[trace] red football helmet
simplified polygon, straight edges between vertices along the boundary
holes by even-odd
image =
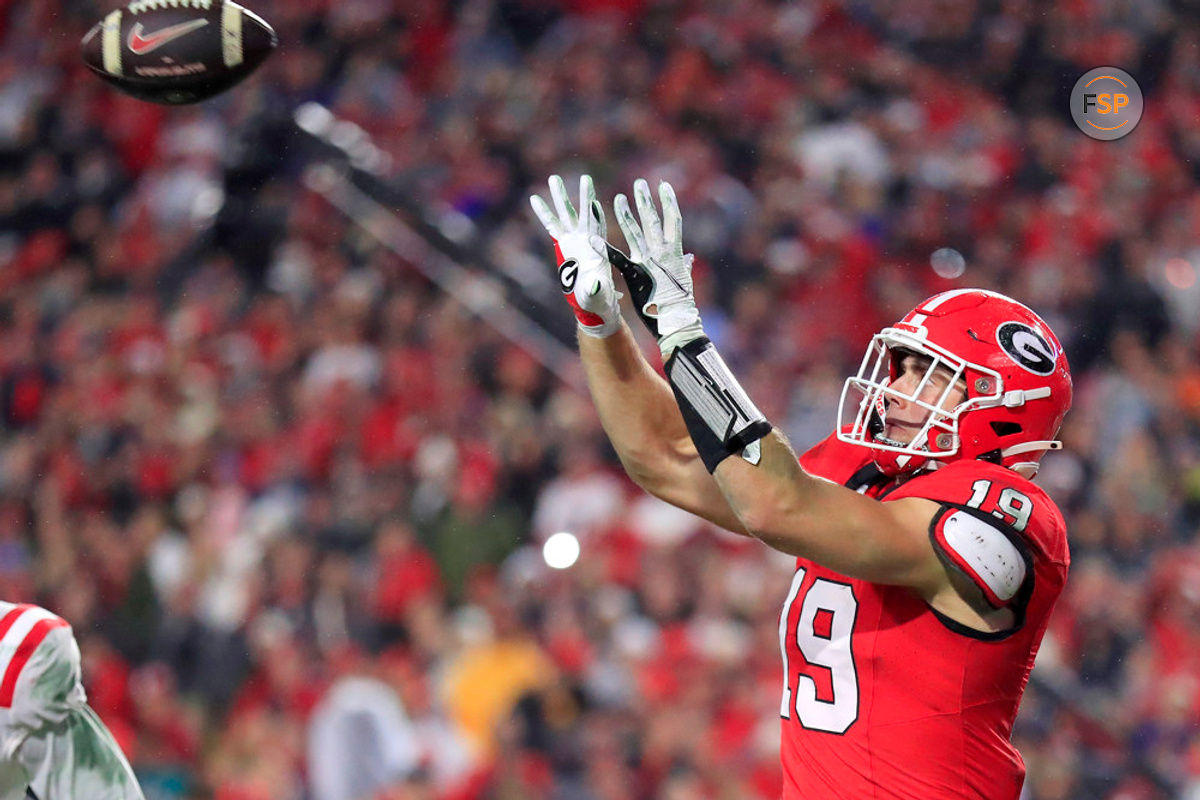
[[[856,376],[846,379],[839,406],[839,418],[846,420],[853,394],[861,394],[851,425],[839,428],[838,439],[875,450],[875,463],[889,476],[912,472],[927,466],[930,460],[980,459],[995,462],[1031,478],[1044,451],[1062,447],[1055,437],[1072,402],[1072,382],[1066,357],[1057,337],[1034,311],[1004,295],[979,289],[961,289],[942,293],[924,301],[897,323],[874,336]],[[888,405],[895,398],[927,410],[928,418],[910,442],[895,441],[884,436]],[[910,394],[891,387],[907,353],[930,359],[924,374]],[[934,403],[919,399],[939,368],[953,376]],[[965,399],[950,409],[941,407],[955,387],[965,392]]]

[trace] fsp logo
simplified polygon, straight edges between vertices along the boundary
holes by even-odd
[[[1074,122],[1084,133],[1098,140],[1113,140],[1123,137],[1133,130],[1141,119],[1143,108],[1143,96],[1137,83],[1126,71],[1113,67],[1099,67],[1085,73],[1076,83],[1071,94],[1071,111]]]
[[[1110,113],[1119,114],[1121,109],[1129,104],[1129,95],[1122,93],[1084,93],[1084,115],[1088,114],[1090,108],[1095,108],[1099,114],[1105,115]],[[1121,123],[1118,127],[1125,125],[1128,121]],[[1101,77],[1094,80],[1101,80]]]

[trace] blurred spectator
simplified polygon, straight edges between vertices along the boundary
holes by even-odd
[[[383,787],[403,781],[419,768],[420,746],[416,732],[395,692],[384,683],[367,676],[347,675],[334,682],[314,712],[309,724],[308,751],[309,778],[315,800],[351,800],[372,796]]]

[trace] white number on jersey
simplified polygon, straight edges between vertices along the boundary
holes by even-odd
[[[859,687],[852,649],[852,634],[858,607],[851,585],[822,578],[818,578],[804,595],[794,635],[796,644],[808,664],[828,669],[831,677],[832,700],[822,700],[818,696],[816,681],[804,672],[796,672],[796,689],[794,698],[790,683],[793,673],[788,660],[788,622],[791,610],[806,575],[806,569],[797,569],[780,617],[779,634],[784,670],[783,695],[780,712],[782,717],[790,719],[793,707],[799,721],[805,728],[839,734],[844,734],[859,716]],[[818,631],[817,618],[820,612],[826,612],[827,637],[824,623]]]
[[[987,511],[997,518],[1008,521],[1017,532],[1023,532],[1028,524],[1034,505],[1028,496],[1010,487],[1003,488],[998,497],[988,504],[993,508],[986,508],[985,503],[992,492],[992,481],[985,479],[979,479],[972,486],[972,497],[966,502],[966,506]]]

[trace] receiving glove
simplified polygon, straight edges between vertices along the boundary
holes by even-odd
[[[633,186],[640,222],[634,219],[626,196],[618,194],[614,203],[618,223],[631,250],[628,257],[609,247],[609,258],[622,274],[640,317],[658,340],[665,374],[698,455],[710,474],[728,457],[739,453],[747,462],[757,465],[762,457],[759,441],[773,430],[770,424],[752,402],[704,332],[694,296],[692,274],[693,255],[683,253],[681,216],[671,184],[660,182],[659,194],[664,213],[661,222],[646,180],[638,179]]]
[[[620,328],[619,300],[622,295],[616,291],[607,252],[606,225],[602,207],[596,199],[594,186],[590,176],[584,175],[580,177],[580,207],[583,216],[577,214],[568,197],[564,182],[560,176],[552,175],[549,180],[550,192],[556,211],[552,211],[540,196],[532,195],[529,200],[536,215],[554,241],[560,286],[567,301],[574,311],[580,330],[591,337],[605,338]]]
[[[634,184],[634,195],[641,223],[634,219],[626,195],[618,194],[613,202],[618,222],[631,251],[627,258],[613,248],[609,248],[609,255],[625,280],[639,315],[658,342],[664,361],[678,348],[704,336],[693,292],[692,269],[693,255],[684,253],[682,247],[682,221],[673,187],[665,181],[660,183],[659,192],[665,223],[659,218],[647,181],[639,178]]]

